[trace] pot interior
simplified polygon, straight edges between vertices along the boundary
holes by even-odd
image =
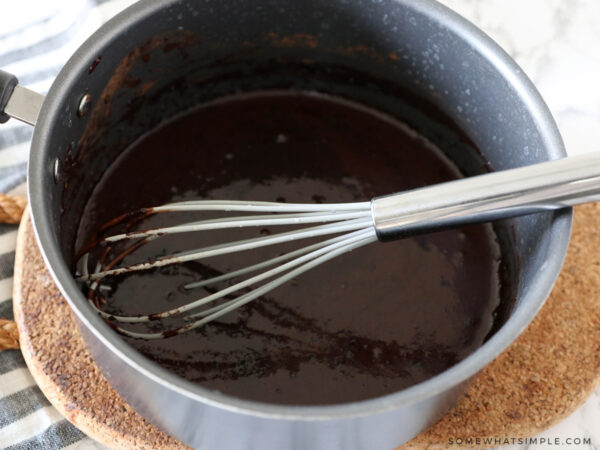
[[[59,159],[60,173],[56,185],[50,184],[53,224],[66,265],[73,267],[75,237],[83,210],[93,189],[112,162],[132,143],[160,124],[196,106],[228,95],[269,90],[286,90],[320,92],[354,101],[399,119],[434,143],[467,175],[530,164],[561,156],[559,150],[549,145],[526,101],[507,81],[507,74],[501,72],[466,40],[422,14],[417,7],[406,7],[392,1],[366,2],[322,1],[311,5],[277,0],[250,13],[244,1],[213,2],[210,8],[200,8],[192,2],[178,2],[167,8],[148,9],[120,35],[105,35],[105,45],[95,54],[77,55],[88,67],[68,87],[50,144]],[[501,274],[505,300],[496,311],[495,332],[518,306],[540,267],[551,254],[552,214],[542,214],[494,224],[494,230],[503,251]],[[76,108],[84,92],[91,97],[92,109],[79,115]],[[442,123],[451,123],[461,134],[449,133]]]

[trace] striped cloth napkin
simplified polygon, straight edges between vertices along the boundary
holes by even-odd
[[[46,94],[58,72],[78,46],[103,23],[118,12],[131,4],[134,0],[20,0],[15,2],[2,1],[2,13],[0,17],[0,68],[17,76],[21,84],[35,91]],[[72,425],[55,410],[36,385],[27,368],[19,350],[0,351],[0,449],[96,449],[101,447]],[[26,166],[33,128],[14,120],[0,126],[0,193],[25,195]],[[17,226],[0,225],[0,318],[12,319],[12,282]]]

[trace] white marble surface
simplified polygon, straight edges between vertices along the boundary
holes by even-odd
[[[600,0],[441,0],[442,3],[458,12],[481,28],[505,49],[525,71],[540,91],[556,120],[570,155],[600,150]],[[586,403],[565,420],[537,436],[551,441],[553,445],[546,443],[526,446],[512,445],[500,447],[505,450],[562,448],[583,449],[600,449],[600,387]],[[591,445],[567,445],[567,438],[591,438]],[[556,438],[560,444],[556,446]]]
[[[441,0],[443,4],[450,7],[480,27],[497,42],[518,62],[540,91],[557,121],[569,154],[577,154],[595,150],[600,151],[600,0]]]
[[[480,27],[501,45],[521,66],[537,86],[557,121],[569,154],[577,154],[596,150],[600,152],[600,0],[441,0],[445,4],[454,9]],[[527,446],[512,445],[501,447],[506,450],[562,448],[585,449],[600,449],[600,388],[586,403],[565,420],[538,436],[552,442],[552,446],[546,443]],[[80,450],[105,449],[99,444],[86,440],[70,447]],[[591,445],[568,445],[568,439],[591,438]]]

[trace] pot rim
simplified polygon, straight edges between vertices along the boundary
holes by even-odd
[[[559,256],[547,260],[548,267],[531,284],[521,299],[521,304],[498,331],[478,349],[456,365],[427,380],[392,394],[355,402],[318,406],[278,405],[241,399],[204,388],[169,372],[133,349],[94,312],[79,289],[62,257],[58,242],[51,232],[49,203],[46,199],[43,180],[54,175],[44,158],[44,149],[52,134],[52,125],[63,96],[81,73],[85,73],[91,60],[119,34],[128,28],[130,24],[172,4],[178,0],[147,0],[131,6],[106,23],[80,46],[58,75],[43,103],[33,137],[28,172],[28,188],[31,216],[36,237],[47,267],[59,289],[76,314],[78,319],[101,342],[122,361],[150,379],[195,401],[243,414],[276,419],[301,421],[343,419],[381,413],[424,400],[468,380],[511,344],[535,316],[549,294],[562,266],[567,250],[572,220],[571,209],[555,212],[551,229],[554,254]],[[431,17],[471,44],[474,51],[483,55],[519,94],[539,128],[543,142],[552,159],[566,156],[561,137],[549,110],[533,84],[508,54],[483,32],[455,12],[433,0],[393,0],[405,4],[417,13]]]

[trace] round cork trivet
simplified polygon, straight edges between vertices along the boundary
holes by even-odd
[[[420,449],[447,448],[451,442],[469,439],[473,447],[484,447],[476,438],[505,438],[510,439],[535,435],[561,420],[581,405],[600,383],[600,229],[597,225],[600,219],[600,205],[591,204],[575,208],[574,227],[568,254],[560,276],[549,299],[531,324],[516,341],[477,376],[467,392],[453,409],[437,423],[401,448]],[[19,229],[14,277],[14,307],[24,356],[35,379],[52,404],[68,419],[85,433],[112,448],[184,448],[184,446],[149,424],[121,399],[105,380],[83,344],[72,313],[47,272],[35,241],[30,221],[26,213]]]

